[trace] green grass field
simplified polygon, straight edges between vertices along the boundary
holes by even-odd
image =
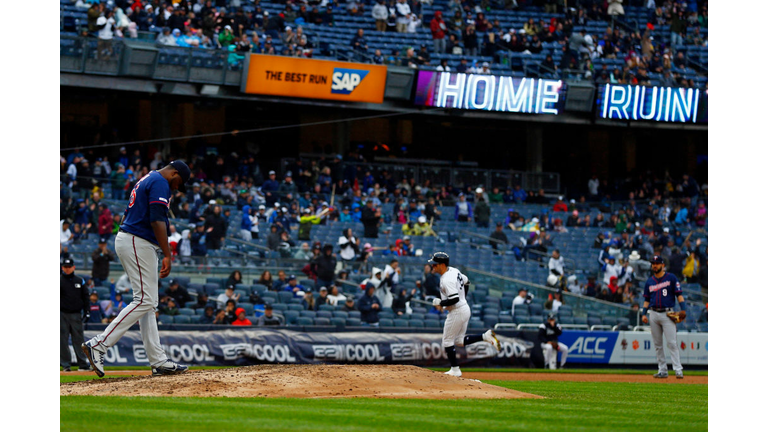
[[[661,430],[676,426],[691,430],[708,430],[707,385],[686,384],[594,383],[547,381],[486,381],[487,383],[547,397],[544,399],[500,400],[406,400],[376,399],[277,399],[255,398],[169,398],[70,396],[60,397],[60,430],[102,429],[111,431],[208,431],[213,430],[322,431],[418,431],[452,429],[509,431],[514,430],[558,431],[601,430]],[[61,376],[61,383],[92,378],[96,376]]]

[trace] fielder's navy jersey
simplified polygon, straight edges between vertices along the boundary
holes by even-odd
[[[673,308],[675,305],[676,297],[682,294],[680,283],[672,273],[667,272],[659,279],[652,275],[647,281],[644,288],[644,299],[649,302],[649,307],[666,308]]]
[[[165,208],[166,216],[166,228],[168,228],[168,223],[167,214],[170,203],[170,187],[168,182],[161,174],[156,171],[152,171],[137,182],[130,194],[128,206],[124,214],[124,219],[120,229],[149,241],[155,244],[159,244],[156,238],[150,222],[150,205],[161,205]]]

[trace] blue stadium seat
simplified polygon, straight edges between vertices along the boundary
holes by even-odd
[[[298,317],[296,320],[296,324],[300,326],[313,326],[314,322],[313,318],[305,317]]]
[[[196,315],[195,310],[190,308],[180,308],[179,311],[180,315],[183,315],[192,316]]]
[[[304,310],[300,311],[300,317],[306,317],[315,318],[317,315],[315,311]]]
[[[177,324],[190,324],[192,321],[190,316],[188,315],[178,315],[174,317],[174,323]]]
[[[314,318],[314,324],[317,326],[329,326],[331,323],[330,318],[322,317],[318,317]]]
[[[395,327],[403,328],[404,327],[409,327],[409,321],[404,319],[394,319],[393,322]]]
[[[338,317],[335,317],[330,319],[330,321],[332,325],[339,327],[345,327],[347,319]]]
[[[348,327],[361,326],[361,320],[358,318],[353,318],[351,317],[346,319],[346,324]]]
[[[321,310],[316,312],[316,316],[319,317],[328,318],[332,318],[333,316],[332,312],[327,310]]]
[[[353,318],[360,319],[361,317],[361,312],[357,311],[349,311],[348,314],[349,314],[349,318]]]
[[[174,317],[169,315],[161,314],[160,314],[157,319],[160,323],[165,324],[170,324],[174,322]]]
[[[300,314],[298,311],[290,310],[284,310],[286,311],[282,311],[282,313],[286,320],[286,323],[290,325],[296,324]]]
[[[428,319],[424,321],[424,323],[426,328],[440,328],[440,324],[439,320],[432,320]]]
[[[382,327],[394,327],[394,323],[392,319],[386,318],[380,318],[379,321],[379,326]]]

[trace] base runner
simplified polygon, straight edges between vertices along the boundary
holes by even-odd
[[[501,352],[501,345],[493,330],[489,330],[480,335],[466,335],[467,328],[471,315],[471,311],[466,300],[466,286],[470,284],[468,278],[457,269],[449,266],[449,256],[443,252],[435,252],[428,262],[432,267],[433,271],[440,276],[440,298],[433,299],[433,305],[445,307],[449,312],[443,328],[443,346],[451,365],[451,369],[446,374],[458,377],[462,375],[457,359],[455,346],[464,346],[484,341],[493,345],[497,351]]]
[[[158,303],[158,251],[163,251],[162,267],[159,273],[160,278],[166,278],[171,272],[171,253],[168,240],[169,230],[168,212],[172,190],[186,191],[185,184],[190,178],[190,168],[183,161],[173,161],[162,169],[151,172],[138,181],[130,194],[128,206],[123,216],[120,228],[115,240],[115,249],[133,288],[133,301],[125,307],[102,333],[81,345],[82,349],[99,377],[104,377],[104,357],[108,348],[114,346],[129,328],[138,321],[144,346],[154,376],[186,372],[188,367],[169,360],[161,345],[154,311]]]

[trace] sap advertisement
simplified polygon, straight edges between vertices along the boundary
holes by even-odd
[[[707,91],[698,89],[665,87],[617,85],[606,84],[599,87],[597,97],[597,117],[602,119],[686,123],[706,124],[708,120],[707,109]]]
[[[567,363],[624,364],[632,365],[641,364],[656,364],[656,354],[651,332],[634,332],[564,331],[559,341],[569,346]],[[681,363],[685,365],[708,365],[708,333],[677,332],[677,345],[679,350]],[[669,364],[671,364],[669,353],[665,342],[663,348]]]
[[[562,111],[564,104],[565,87],[562,81],[530,78],[516,78],[504,76],[425,71],[419,71],[414,100],[414,105],[475,110],[480,110],[516,113],[557,115]]]

